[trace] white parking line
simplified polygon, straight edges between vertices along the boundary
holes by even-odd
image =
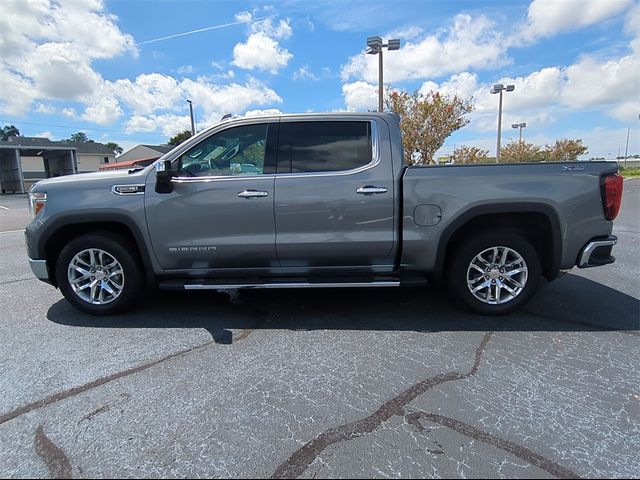
[[[16,230],[4,231],[0,231],[0,234],[9,233],[16,233],[23,232],[26,230],[22,229],[20,230]]]
[[[0,209],[9,210],[9,209],[10,208],[6,207],[0,205]]]

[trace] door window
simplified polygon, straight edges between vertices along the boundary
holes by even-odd
[[[366,165],[372,161],[371,127],[369,122],[361,121],[314,121],[312,122],[294,122],[290,124],[291,167],[292,173],[305,172],[321,172],[350,170]]]
[[[257,124],[234,127],[214,134],[193,147],[179,158],[179,176],[222,176],[245,175],[260,175],[265,173],[265,158],[268,124]]]

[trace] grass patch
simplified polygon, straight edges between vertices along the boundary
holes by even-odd
[[[626,177],[640,177],[640,167],[627,167],[629,168],[620,167],[620,174],[621,174]]]

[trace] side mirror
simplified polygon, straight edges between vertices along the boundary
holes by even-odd
[[[155,189],[156,193],[171,193],[173,189],[173,185],[171,181],[173,174],[171,170],[171,161],[166,160],[156,164],[156,182]]]

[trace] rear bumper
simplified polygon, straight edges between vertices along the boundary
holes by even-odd
[[[29,258],[30,268],[31,266],[32,271],[37,278],[45,282],[50,283],[49,274],[46,260],[36,260]]]
[[[617,242],[617,237],[610,235],[607,237],[602,237],[594,238],[585,245],[580,252],[578,259],[578,268],[584,268],[593,267],[605,265],[613,263],[616,259],[611,254],[612,248]]]

